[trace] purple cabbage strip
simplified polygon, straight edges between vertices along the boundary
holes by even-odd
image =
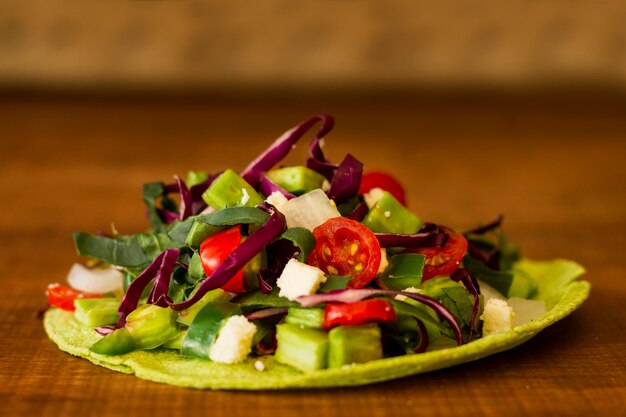
[[[504,217],[501,213],[497,218],[490,222],[485,225],[474,228],[467,231],[463,232],[464,235],[473,234],[483,234],[489,231],[500,227],[504,218]]]
[[[330,189],[328,193],[328,197],[338,203],[343,202],[357,195],[360,187],[363,170],[363,164],[353,156],[348,153],[338,167],[330,185]]]
[[[346,216],[345,215],[346,218],[360,222],[366,217],[369,212],[369,208],[365,202],[361,201],[353,210],[353,211]]]
[[[222,264],[207,278],[201,283],[192,297],[179,303],[173,303],[169,300],[168,303],[174,310],[182,310],[187,308],[194,304],[204,296],[209,291],[220,287],[227,283],[242,267],[274,240],[282,234],[286,227],[286,221],[284,216],[272,206],[266,203],[262,203],[257,207],[271,214],[269,219],[252,234],[226,258]]]
[[[377,295],[386,295],[390,296],[403,295],[421,303],[431,308],[450,325],[454,333],[458,345],[464,344],[461,329],[454,316],[449,310],[438,301],[426,295],[408,292],[377,289],[363,288],[361,289],[354,289],[336,290],[321,294],[316,294],[298,297],[297,300],[303,307],[309,307],[321,304],[334,302],[339,303],[353,303]]]
[[[168,225],[172,223],[180,218],[180,214],[168,210],[162,209],[157,209],[157,212],[163,223],[168,224]]]
[[[101,326],[99,327],[95,327],[93,330],[99,334],[103,336],[105,336],[115,331],[115,327],[107,326]]]
[[[255,348],[256,354],[259,355],[268,355],[274,353],[276,350],[278,345],[276,337],[276,333],[275,328],[271,334],[271,345],[266,346],[264,342],[265,338],[259,341]]]
[[[286,157],[295,145],[317,122],[323,123],[310,147],[310,156],[309,161],[314,160],[323,167],[333,167],[330,176],[323,174],[330,180],[337,166],[331,164],[325,159],[320,147],[319,142],[332,128],[334,124],[334,119],[329,115],[317,115],[305,121],[284,133],[277,139],[260,155],[254,160],[242,171],[241,176],[250,184],[254,187],[261,181],[263,175]]]
[[[470,276],[466,270],[460,268],[453,273],[450,278],[457,282],[461,281],[470,294],[473,296],[474,300],[470,317],[470,329],[467,342],[469,343],[472,339],[476,318],[478,314],[480,305],[479,294],[480,296],[480,289],[478,284],[475,278]]]
[[[421,232],[413,234],[378,233],[374,233],[381,247],[404,247],[408,248],[425,247],[441,247],[445,245],[448,239],[448,234],[441,232],[436,231],[432,232]]]
[[[178,257],[180,253],[179,249],[174,248],[172,249],[168,249],[163,252],[165,254],[161,263],[161,266],[156,274],[154,284],[148,298],[147,303],[156,305],[160,307],[167,307],[167,303],[166,301],[169,288],[170,279],[174,268],[176,266]]]
[[[177,259],[180,251],[175,249],[168,249],[159,254],[149,266],[131,282],[122,300],[118,310],[119,320],[115,328],[120,328],[124,326],[126,322],[126,317],[137,308],[139,300],[144,290],[151,281],[158,277],[163,281],[165,279],[162,270],[166,272],[169,270],[171,276],[171,270]],[[162,293],[162,283],[158,291],[155,295]],[[167,284],[169,287],[169,280],[170,276],[168,274],[167,279]],[[155,291],[154,287],[150,294],[151,297]],[[167,288],[164,293],[167,294]]]
[[[427,348],[429,344],[429,340],[428,333],[423,322],[415,318],[416,321],[420,331],[420,342],[418,346],[413,349],[414,353],[420,353],[424,352]]]
[[[263,276],[264,275],[260,270],[257,275],[257,279],[259,286],[260,291],[264,294],[268,294],[272,291],[272,287]],[[265,270],[264,272],[270,272],[266,270]]]
[[[251,321],[262,319],[279,315],[283,315],[287,313],[289,307],[271,307],[269,308],[261,309],[247,315],[246,314],[246,318]]]
[[[260,179],[259,185],[258,183],[257,189],[260,193],[266,196],[270,195],[276,191],[280,192],[283,196],[289,200],[296,197],[272,181],[264,175]]]
[[[179,220],[183,221],[191,215],[192,215],[192,195],[190,191],[183,180],[181,180],[179,176],[175,176],[176,182],[178,186],[178,190],[180,199],[179,208]]]

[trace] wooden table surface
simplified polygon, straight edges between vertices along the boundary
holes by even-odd
[[[267,98],[217,100],[175,99],[0,98],[1,293],[0,300],[0,415],[32,416],[197,415],[226,416],[400,416],[407,415],[454,416],[626,415],[626,221],[626,107],[621,100],[550,99],[502,97],[496,99],[362,97],[350,99]],[[281,132],[320,110],[334,114],[338,122],[325,147],[334,161],[350,150],[369,167],[391,171],[403,180],[409,192],[409,206],[424,219],[463,228],[505,213],[505,230],[529,258],[570,258],[587,266],[592,296],[580,309],[518,348],[461,366],[366,387],[268,392],[202,391],[172,387],[109,371],[61,352],[46,337],[36,312],[45,306],[44,289],[49,282],[64,281],[69,266],[76,260],[71,238],[72,231],[108,229],[112,221],[121,233],[135,233],[147,227],[140,194],[142,182],[169,179],[190,169],[220,170],[229,167],[240,169]],[[302,160],[306,147],[300,146],[291,161]]]

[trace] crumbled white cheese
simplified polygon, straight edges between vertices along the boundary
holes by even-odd
[[[241,205],[244,205],[249,201],[250,197],[246,189],[244,188],[242,188],[242,195],[243,193],[241,200]]]
[[[279,295],[293,301],[300,296],[314,294],[322,283],[326,281],[326,277],[323,271],[316,267],[305,264],[300,262],[295,259],[290,259],[281,274],[276,283],[280,290]]]
[[[280,192],[278,191],[274,191],[269,195],[265,201],[270,204],[274,206],[278,210],[280,211],[280,209],[284,204],[288,202],[287,198]]]
[[[391,216],[391,212],[390,211],[386,211],[383,213],[386,218],[389,218]]]
[[[387,256],[386,251],[383,247],[381,250],[381,260],[379,268],[377,274],[383,273],[386,268],[387,268],[388,264]]]
[[[483,335],[488,336],[492,334],[509,331],[513,326],[513,321],[514,313],[512,308],[508,305],[506,301],[495,298],[491,298],[485,304],[483,313],[480,318],[483,322]]]
[[[244,360],[251,351],[251,345],[253,337],[256,332],[256,326],[241,315],[236,315],[228,318],[220,330],[216,340],[210,349],[209,358],[215,362],[231,364],[238,363]]]
[[[363,195],[364,199],[366,203],[370,209],[382,198],[385,192],[383,189],[379,188],[372,188],[371,190]]]
[[[262,361],[258,360],[256,360],[254,364],[255,369],[259,371],[264,371],[265,369],[265,365]]]

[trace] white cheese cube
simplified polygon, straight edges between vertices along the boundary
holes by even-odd
[[[267,197],[266,202],[274,206],[277,210],[281,211],[281,207],[286,203],[289,201],[282,193],[278,191],[275,191]]]
[[[290,259],[277,281],[277,285],[280,289],[279,296],[285,297],[290,300],[294,300],[301,296],[314,294],[322,283],[327,280],[323,271],[316,267],[305,264],[300,262],[295,259]]]
[[[372,188],[371,190],[363,195],[364,199],[366,203],[370,209],[382,198],[385,192],[383,189],[379,188]]]
[[[236,315],[228,318],[220,330],[217,338],[210,350],[209,357],[212,361],[221,363],[232,364],[238,363],[244,360],[251,351],[251,345],[253,337],[256,332],[256,326],[241,315]]]
[[[506,301],[495,298],[491,298],[485,304],[483,313],[480,318],[483,322],[483,335],[486,336],[497,333],[504,332],[511,330],[513,326],[513,321],[514,313],[512,307],[508,305]]]

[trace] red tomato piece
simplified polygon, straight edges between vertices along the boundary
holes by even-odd
[[[347,304],[333,303],[326,304],[322,327],[327,330],[340,325],[350,326],[354,326],[372,323],[380,323],[393,322],[396,318],[395,311],[392,306],[388,301],[381,299],[370,299]]]
[[[241,243],[241,225],[236,225],[208,237],[202,242],[199,252],[202,266],[208,278]],[[236,293],[240,293],[244,291],[243,280],[243,273],[241,269],[224,285],[221,288],[226,291]]]
[[[70,287],[61,285],[57,283],[55,284],[50,284],[46,290],[49,305],[58,308],[69,311],[75,311],[74,300],[76,299],[91,298],[102,298],[101,294],[88,293],[74,289]]]
[[[405,191],[399,181],[389,174],[378,171],[373,171],[367,172],[362,176],[361,184],[359,190],[359,194],[364,194],[375,188],[380,188],[392,194],[402,205],[406,205]]]
[[[326,273],[332,275],[353,276],[348,283],[348,288],[361,288],[370,282],[377,275],[381,260],[381,248],[379,243],[372,231],[359,222],[342,217],[335,217],[328,220],[313,230],[313,234],[316,240],[315,248],[307,260],[310,265],[317,266]]]
[[[416,248],[405,249],[404,253],[416,253],[426,255],[426,260],[422,279],[427,280],[442,275],[449,275],[458,269],[461,262],[467,251],[468,243],[466,239],[462,234],[451,229],[443,227],[445,233],[449,235],[446,244],[442,247]]]

